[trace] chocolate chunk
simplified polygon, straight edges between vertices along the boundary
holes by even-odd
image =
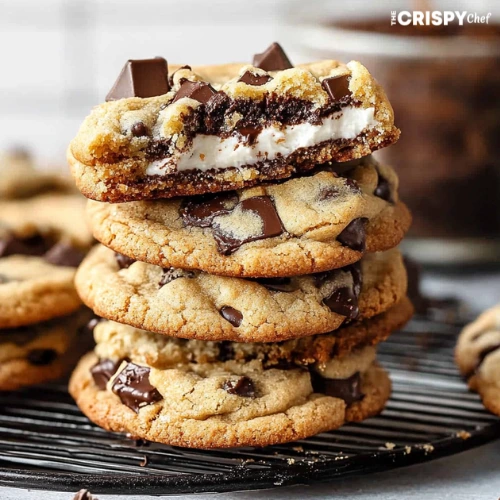
[[[148,130],[146,126],[142,121],[138,121],[132,126],[131,131],[132,135],[135,137],[140,137],[147,136],[148,134]]]
[[[247,145],[251,145],[255,144],[259,135],[262,131],[262,126],[248,126],[237,129],[237,133],[244,138],[243,142]]]
[[[336,290],[328,297],[323,300],[323,302],[331,311],[351,319],[355,319],[359,315],[358,300],[352,287],[341,287]]]
[[[326,78],[322,81],[322,85],[324,89],[328,94],[332,102],[346,101],[353,95],[349,89],[350,76],[346,75],[342,75],[340,76]]]
[[[222,387],[227,393],[243,397],[256,397],[256,392],[255,387],[253,381],[249,377],[245,376],[240,376],[237,381],[231,380],[226,380]]]
[[[325,378],[314,372],[311,372],[311,380],[314,392],[341,399],[348,405],[361,400],[364,396],[361,390],[361,377],[359,371],[347,379],[333,379]]]
[[[261,218],[263,225],[261,234],[250,236],[246,238],[237,238],[233,235],[225,233],[216,224],[212,228],[214,237],[217,243],[219,251],[224,254],[228,255],[239,249],[242,244],[249,242],[281,235],[284,231],[282,224],[273,202],[270,197],[266,196],[247,198],[238,204],[243,211],[248,210],[253,212]]]
[[[248,85],[255,86],[259,86],[263,85],[269,81],[273,79],[268,75],[258,75],[254,74],[249,71],[247,71],[239,78],[238,82],[246,83]]]
[[[115,252],[115,259],[120,269],[125,269],[129,268],[132,264],[136,262],[135,260],[129,257],[124,255],[117,252]]]
[[[253,66],[257,67],[266,71],[274,71],[285,70],[293,67],[293,66],[282,48],[277,42],[272,43],[267,50],[262,53],[254,55],[253,62]]]
[[[109,359],[102,359],[95,365],[91,369],[91,374],[96,385],[100,390],[105,390],[108,382],[116,372],[123,360],[114,361]]]
[[[205,82],[195,82],[188,80],[184,80],[182,83],[180,88],[177,92],[172,102],[173,103],[179,100],[179,99],[187,97],[198,101],[203,104],[205,104],[209,101],[212,96],[216,94],[215,89],[209,84]]]
[[[341,244],[355,251],[364,252],[365,248],[366,236],[366,228],[365,230],[366,218],[358,218],[349,223],[347,227],[338,235],[337,239]]]
[[[388,181],[384,177],[379,174],[378,179],[378,183],[376,188],[374,192],[374,195],[390,203],[394,202],[392,195],[391,187]]]
[[[170,75],[169,79],[169,83],[170,87],[173,87],[174,85],[174,75],[180,70],[187,69],[191,71],[192,67],[188,65],[185,65],[179,68]]]
[[[98,500],[98,498],[91,494],[88,490],[84,489],[82,489],[77,493],[76,493],[73,499],[74,500]]]
[[[233,326],[238,327],[240,326],[243,319],[243,316],[241,312],[232,307],[228,306],[223,306],[220,311],[220,313],[223,317],[225,319],[233,325]]]
[[[85,255],[85,253],[79,249],[65,242],[59,242],[52,247],[44,256],[45,261],[57,266],[78,267],[82,261]]]
[[[162,397],[158,390],[150,384],[149,379],[150,368],[134,364],[130,362],[126,366],[118,375],[113,382],[112,390],[120,399],[122,403],[137,413],[144,406],[160,401]]]
[[[51,363],[56,359],[58,355],[57,351],[50,349],[34,349],[28,353],[27,359],[32,365],[39,366],[43,366],[47,365]]]
[[[319,195],[319,201],[324,201],[334,199],[338,197],[340,193],[339,189],[336,187],[332,186],[321,190],[321,191]]]
[[[234,350],[231,342],[227,341],[223,341],[218,343],[219,349],[218,360],[222,362],[224,362],[230,360],[234,358]]]
[[[166,94],[170,89],[168,81],[168,65],[166,60],[160,57],[151,59],[135,60],[128,60],[110,91],[106,97],[106,101],[112,101],[124,98],[135,97],[147,98]]]
[[[180,207],[179,212],[186,226],[209,227],[215,217],[230,213],[238,203],[238,195],[234,192],[212,195],[205,195],[186,198]]]
[[[257,278],[252,280],[262,285],[268,289],[273,291],[286,292],[292,292],[299,289],[298,282],[287,277],[280,277],[278,278]]]
[[[19,255],[42,256],[48,251],[52,244],[48,239],[43,237],[42,235],[37,234],[30,237],[24,238],[17,237],[13,235],[9,235],[0,240],[0,257],[4,257],[12,255]]]
[[[194,278],[194,272],[181,269],[173,268],[166,268],[168,269],[163,269],[163,273],[159,283],[160,288],[173,281],[179,278]]]

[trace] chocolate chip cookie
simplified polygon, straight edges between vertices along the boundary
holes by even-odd
[[[467,377],[470,388],[479,393],[486,408],[492,412],[500,416],[500,304],[486,311],[464,329],[459,338],[456,349],[456,361],[462,374]]]
[[[379,413],[390,395],[390,380],[376,362],[376,348],[371,345],[356,345],[339,357],[335,357],[331,350],[327,351],[319,338],[312,338],[305,342],[288,342],[278,345],[185,341],[138,330],[125,325],[104,321],[95,327],[96,351],[84,357],[73,374],[70,383],[70,391],[82,411],[94,422],[108,430],[126,432],[138,437],[171,445],[201,448],[218,448],[244,446],[263,446],[292,441],[339,427],[346,422],[359,421]],[[364,329],[372,330],[369,323],[368,319]]]
[[[266,53],[257,56],[253,63],[197,67],[168,65],[166,59],[128,60],[107,98],[107,102],[97,106],[85,120],[68,150],[68,157],[78,188],[90,199],[114,203],[210,193],[242,188],[308,171],[316,165],[328,161],[345,161],[361,157],[396,142],[400,132],[394,125],[393,111],[381,87],[361,64],[355,61],[345,64],[330,60],[296,66],[292,66],[279,46],[274,44]]]
[[[411,218],[405,206],[399,201],[397,192],[398,180],[393,170],[369,157],[342,164],[328,164],[318,167],[307,176],[273,184],[220,194],[150,202],[135,202],[113,205],[89,201],[87,212],[92,230],[96,238],[116,251],[136,259],[165,267],[178,267],[186,269],[200,269],[211,273],[242,277],[282,277],[319,272],[347,265],[360,259],[364,252],[384,251],[395,246],[401,241],[411,222]]]
[[[32,325],[0,330],[0,390],[13,390],[23,387],[33,385],[60,378],[74,367],[78,358],[92,345],[92,339],[90,333],[85,327],[92,317],[92,313],[84,307],[71,315]]]
[[[89,253],[77,272],[75,283],[82,300],[100,316],[137,327],[172,336],[202,340],[231,340],[243,342],[271,342],[322,333],[336,329],[347,320],[368,318],[384,312],[402,299],[406,292],[406,272],[399,252],[395,249],[386,252],[366,255],[360,263],[323,273],[285,278],[244,279],[212,275],[202,272],[160,267],[131,259],[100,245]]]

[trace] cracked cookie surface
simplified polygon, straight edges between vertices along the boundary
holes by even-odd
[[[476,320],[464,328],[459,338],[456,349],[455,357],[461,373],[468,378],[469,387],[479,393],[486,408],[500,417],[500,304],[481,314]]]
[[[286,278],[255,280],[216,276],[201,272],[167,269],[118,256],[110,249],[100,246],[89,253],[77,272],[75,283],[82,300],[100,316],[140,328],[172,336],[202,340],[231,340],[243,342],[272,342],[336,330],[348,318],[364,319],[380,314],[400,301],[406,293],[406,272],[399,252],[395,249],[377,254],[369,254],[358,264],[324,273]]]
[[[210,197],[198,197],[152,202],[135,202],[113,205],[89,201],[87,212],[91,228],[96,238],[114,250],[136,259],[165,267],[178,267],[186,269],[200,269],[210,273],[232,276],[267,277],[309,274],[347,265],[360,259],[364,252],[383,251],[398,245],[410,225],[411,218],[407,209],[399,200],[397,194],[398,178],[392,169],[377,162],[371,156],[346,164],[330,164],[319,167],[308,176],[289,180],[279,184],[262,186]]]
[[[249,65],[237,64],[209,67],[173,67],[172,83],[163,89],[166,93],[153,97],[132,97],[115,100],[97,106],[85,120],[68,150],[68,159],[78,187],[88,197],[99,201],[116,202],[162,198],[238,189],[267,181],[286,178],[297,172],[304,172],[325,161],[345,161],[365,156],[396,141],[400,132],[394,125],[393,111],[381,87],[360,63],[353,61],[346,65],[333,61],[322,61],[281,70],[267,72]],[[344,86],[340,95],[335,96],[326,84],[327,79]],[[268,78],[266,82],[257,85],[246,78],[246,74]]]

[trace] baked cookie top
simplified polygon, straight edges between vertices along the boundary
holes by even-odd
[[[90,198],[101,201],[118,202],[217,192],[257,184],[263,181],[288,177],[296,171],[306,171],[316,164],[331,160],[342,161],[358,158],[396,141],[400,132],[394,125],[393,111],[383,91],[364,66],[355,61],[345,64],[330,60],[296,66],[270,59],[249,64],[191,67],[168,66],[164,58],[128,61],[104,104],[97,106],[85,120],[68,150],[68,157],[79,189]]]
[[[328,164],[318,167],[307,176],[234,192],[151,202],[135,202],[113,205],[89,201],[87,210],[90,226],[96,238],[117,252],[164,267],[179,267],[185,269],[200,269],[211,273],[233,276],[288,276],[318,272],[347,265],[360,259],[366,249],[370,252],[387,250],[397,245],[409,227],[411,218],[406,208],[398,199],[398,179],[393,170],[369,157],[342,164]]]
[[[500,416],[500,304],[480,314],[476,320],[464,328],[458,340],[455,356],[457,363],[462,374],[467,377],[470,388],[479,393],[486,408]]]
[[[406,291],[406,272],[399,252],[395,250],[365,256],[361,263],[328,272],[289,278],[263,279],[244,279],[211,275],[206,273],[172,268],[166,269],[117,255],[110,249],[100,246],[89,253],[77,272],[75,283],[82,300],[100,316],[140,328],[172,336],[202,340],[230,340],[242,342],[273,342],[336,330],[347,319],[363,319],[382,313],[402,299]]]

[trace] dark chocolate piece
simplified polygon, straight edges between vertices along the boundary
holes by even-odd
[[[184,80],[181,85],[174,98],[172,102],[173,103],[182,98],[187,97],[199,101],[200,103],[205,104],[209,101],[212,96],[216,94],[215,90],[209,83],[203,82],[195,82],[188,80]]]
[[[255,86],[259,86],[263,85],[272,79],[270,75],[258,75],[254,74],[249,71],[247,71],[239,78],[238,82],[246,83],[248,85]]]
[[[91,369],[91,374],[96,385],[100,390],[104,390],[108,382],[116,372],[123,360],[114,361],[109,359],[102,359],[95,365]]]
[[[367,219],[363,218],[358,218],[349,223],[347,227],[338,235],[337,239],[341,244],[356,251],[363,252],[365,251],[366,235],[366,231],[365,227]]]
[[[233,325],[233,326],[238,327],[240,326],[243,319],[243,316],[241,312],[230,306],[223,306],[220,311],[220,313],[223,317],[225,319]]]
[[[227,393],[243,397],[256,397],[256,392],[255,387],[253,381],[249,377],[245,376],[240,376],[236,381],[232,380],[226,380],[222,387]]]
[[[216,216],[227,214],[231,212],[238,203],[238,195],[234,192],[212,195],[205,195],[186,198],[180,207],[179,212],[185,225],[188,226],[209,227]]]
[[[117,252],[115,252],[115,259],[120,269],[125,269],[129,268],[132,264],[136,262],[135,260],[129,257],[124,255]]]
[[[151,59],[135,60],[128,60],[110,91],[107,95],[105,101],[112,101],[124,98],[135,97],[147,98],[166,94],[170,89],[168,81],[168,65],[166,59],[159,57]]]
[[[219,251],[225,255],[229,255],[239,249],[245,243],[267,238],[274,237],[281,235],[284,231],[282,224],[273,202],[270,197],[266,196],[247,198],[238,204],[243,211],[249,210],[255,213],[261,218],[263,225],[261,234],[241,239],[237,238],[232,235],[221,231],[217,225],[212,226],[213,235],[217,243]]]
[[[253,66],[257,67],[266,71],[274,71],[285,70],[293,67],[293,66],[282,48],[278,43],[274,42],[262,53],[254,55],[253,62]]]
[[[352,287],[341,287],[336,290],[328,297],[323,300],[323,302],[331,311],[351,319],[355,319],[359,315],[358,299]]]
[[[340,76],[326,78],[322,81],[322,85],[324,89],[328,94],[332,102],[346,101],[353,95],[349,89],[350,76],[346,75],[342,75]]]
[[[391,187],[388,181],[379,173],[378,176],[378,181],[377,186],[374,192],[374,195],[390,203],[394,202],[393,198],[392,193]]]
[[[57,266],[78,267],[85,256],[84,252],[68,243],[64,242],[58,242],[43,256],[45,260],[50,263]]]
[[[176,268],[167,268],[163,269],[163,273],[159,283],[160,288],[173,281],[180,278],[194,278],[194,272]]]
[[[160,401],[162,397],[158,390],[150,384],[149,379],[150,368],[134,364],[130,362],[125,367],[118,375],[113,382],[112,390],[120,399],[122,403],[137,413],[144,406]]]
[[[147,136],[148,134],[148,129],[145,124],[141,121],[137,121],[133,126],[132,125],[131,132],[134,137],[140,137]]]
[[[262,126],[247,126],[237,129],[237,133],[244,138],[244,143],[248,145],[254,145],[258,137],[262,130]]]
[[[49,250],[52,244],[48,239],[43,237],[42,235],[36,234],[30,237],[23,238],[17,237],[11,234],[0,240],[0,257],[4,257],[12,255],[19,255],[42,256]]]
[[[323,377],[315,372],[311,372],[311,380],[314,392],[341,399],[348,405],[360,400],[363,399],[364,395],[361,391],[361,377],[359,371],[347,379],[331,379]]]
[[[58,355],[57,351],[50,349],[34,349],[28,353],[27,359],[32,365],[39,366],[43,366],[47,365],[51,363],[56,359]]]
[[[187,69],[191,71],[191,66],[187,65],[183,65],[185,66],[180,67],[169,76],[169,83],[170,87],[173,87],[174,85],[174,75],[180,70]]]
[[[287,292],[293,292],[299,289],[297,281],[292,279],[288,277],[279,277],[277,278],[257,278],[250,280],[255,281],[268,289],[272,291]]]

